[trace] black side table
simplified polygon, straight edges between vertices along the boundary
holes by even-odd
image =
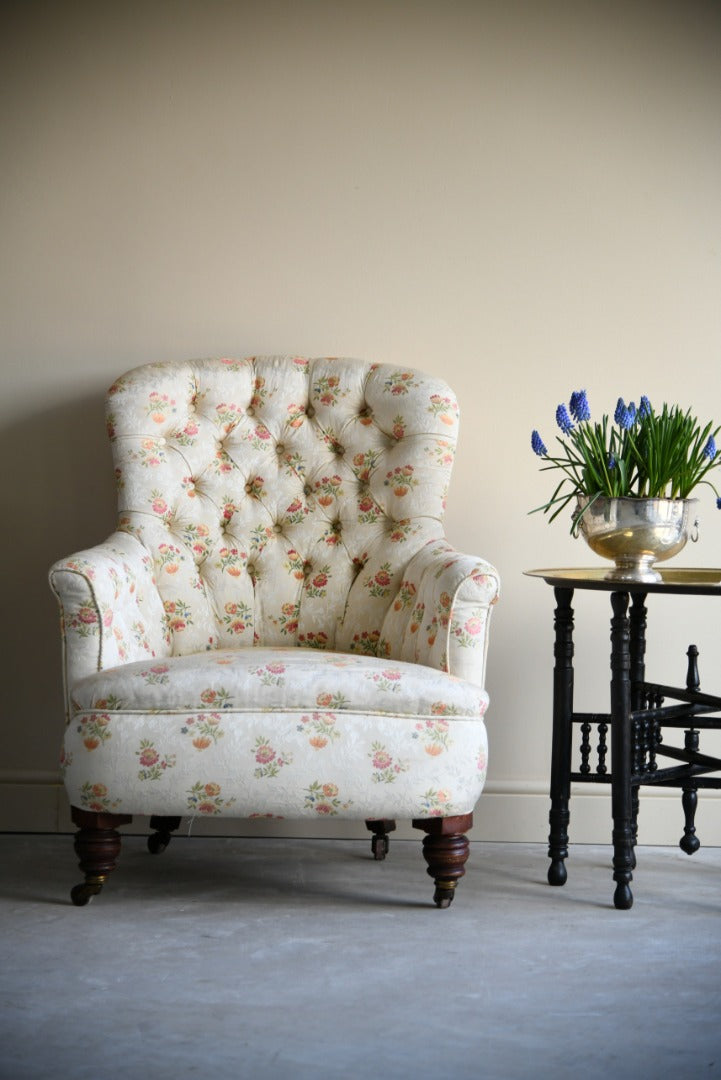
[[[686,687],[680,688],[645,681],[645,658],[647,615],[645,603],[648,594],[683,595],[721,595],[721,569],[685,569],[661,570],[662,582],[638,584],[605,580],[606,569],[555,569],[527,571],[528,576],[541,578],[554,589],[556,599],[553,706],[553,732],[550,791],[549,884],[561,887],[567,880],[569,806],[572,782],[610,783],[612,796],[614,907],[628,910],[634,901],[630,886],[634,867],[640,785],[680,787],[685,821],[680,847],[690,855],[700,847],[694,823],[699,788],[721,788],[721,767],[721,760],[699,752],[699,730],[721,728],[721,717],[710,715],[721,712],[721,698],[700,692],[696,646],[689,646]],[[573,711],[573,596],[576,589],[610,592],[611,680],[610,713],[579,713]],[[667,746],[663,741],[664,728],[685,729],[684,747]],[[572,726],[580,727],[580,766],[572,771]],[[594,753],[590,740],[594,729],[598,740]],[[659,757],[676,763],[660,768]],[[610,770],[607,761],[609,728],[610,732]]]

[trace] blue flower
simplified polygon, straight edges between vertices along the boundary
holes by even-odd
[[[616,468],[617,464],[615,456],[613,454],[609,454],[608,459],[607,465],[609,470],[613,470]]]
[[[640,400],[640,403],[638,413],[639,418],[643,418],[650,417],[652,413],[652,408],[649,400],[647,396],[643,395]]]
[[[637,412],[635,404],[632,401],[627,407],[622,398],[619,397],[614,415],[614,420],[618,426],[624,430],[629,430],[634,424],[636,420]]]
[[[716,504],[717,508],[721,510],[721,497],[717,497]]]
[[[534,429],[531,438],[531,445],[534,453],[542,457],[547,456],[547,449],[538,431]]]
[[[715,459],[717,452],[717,447],[713,435],[710,435],[703,451],[703,456],[712,461]]]
[[[561,404],[557,407],[555,417],[556,415],[556,421],[563,434],[570,434],[574,429],[574,425],[572,423],[565,405]]]
[[[570,411],[575,420],[580,422],[589,420],[591,415],[586,393],[585,389],[579,391],[575,391],[571,394],[570,403]]]

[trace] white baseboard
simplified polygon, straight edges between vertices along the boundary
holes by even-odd
[[[481,841],[545,843],[547,839],[549,799],[545,785],[532,781],[490,781],[476,807],[470,839]],[[64,790],[54,773],[0,774],[0,832],[70,833],[74,831]],[[183,819],[180,832],[201,836],[284,836],[328,838],[361,838],[369,835],[363,823],[350,821],[279,821],[193,818]],[[683,816],[679,791],[674,789],[642,789],[639,819],[639,844],[676,845],[683,832]],[[578,785],[574,788],[571,804],[570,838],[572,843],[610,844],[611,830],[610,790],[605,786]],[[721,790],[700,791],[696,821],[697,832],[703,846],[721,846]],[[409,822],[399,823],[395,836],[400,839],[420,837]],[[124,831],[134,833],[147,831],[146,819],[138,817]]]

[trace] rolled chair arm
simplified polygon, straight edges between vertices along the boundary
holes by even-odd
[[[78,679],[103,669],[145,658],[169,656],[170,649],[163,606],[153,575],[152,559],[140,542],[129,533],[115,532],[103,543],[59,561],[52,566],[49,573],[50,585],[60,604],[66,705],[69,714],[72,687]]]
[[[490,614],[499,597],[500,581],[497,570],[483,559],[458,552],[444,539],[431,541],[416,554],[407,566],[402,583],[385,619],[382,632],[383,651],[393,658],[419,663],[442,670],[480,686],[484,685]]]

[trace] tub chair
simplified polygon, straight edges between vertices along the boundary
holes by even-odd
[[[60,603],[67,721],[61,763],[76,832],[75,847],[84,879],[70,894],[78,907],[99,893],[120,852],[119,825],[150,815],[150,851],[161,852],[183,817],[321,819],[332,817],[366,821],[375,858],[384,858],[396,819],[404,817],[425,833],[423,848],[438,907],[448,907],[468,855],[467,831],[487,773],[484,674],[490,613],[499,593],[498,573],[483,559],[457,553],[444,537],[442,523],[458,428],[458,404],[444,381],[401,367],[340,359],[258,357],[150,364],[119,377],[107,394],[107,427],[113,450],[119,507],[117,529],[107,541],[54,564],[50,583]]]

